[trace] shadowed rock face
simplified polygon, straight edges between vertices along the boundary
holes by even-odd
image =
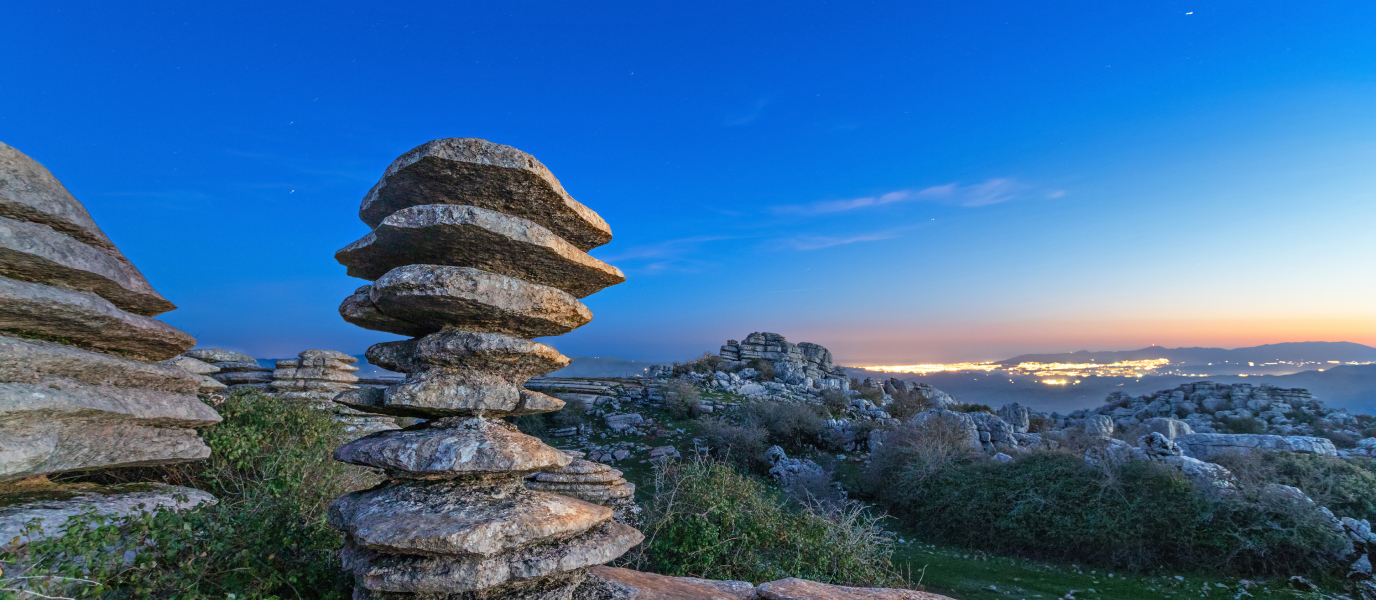
[[[152,289],[143,276],[99,229],[84,208],[45,168],[8,145],[0,143],[0,332],[0,449],[0,481],[35,478],[66,471],[167,464],[208,457],[209,449],[193,429],[216,424],[221,418],[195,395],[206,386],[202,376],[174,365],[151,362],[172,358],[195,344],[194,338],[151,317],[176,307]],[[34,507],[21,500],[16,503],[0,502],[0,532],[19,526],[13,520],[44,511],[56,516],[71,507]],[[127,511],[128,503],[115,496],[93,504],[112,515]],[[110,488],[109,494],[122,494],[126,488]],[[68,488],[54,485],[54,494]]]
[[[377,227],[393,213],[413,206],[443,204],[470,205],[533,221],[584,251],[607,243],[612,237],[610,228],[601,217],[569,196],[549,170],[535,158],[514,148],[475,138],[451,138],[428,142],[402,155],[389,166],[383,177],[363,200],[359,216],[369,227]]]
[[[528,338],[563,334],[589,322],[593,314],[577,299],[624,280],[620,271],[587,255],[586,250],[610,240],[610,230],[596,214],[574,201],[537,160],[515,149],[475,139],[449,139],[428,143],[398,158],[364,201],[359,215],[376,230],[335,255],[352,275],[377,280],[359,289],[340,306],[341,316],[360,327],[414,337],[372,346],[366,355],[373,364],[408,374],[406,380],[383,389],[365,388],[340,393],[335,402],[361,412],[436,419],[407,429],[373,434],[339,448],[336,459],[384,470],[391,482],[338,499],[331,508],[331,523],[346,533],[345,567],[355,575],[356,598],[515,598],[530,600],[569,600],[588,567],[614,559],[644,539],[637,530],[612,520],[613,509],[574,498],[526,489],[521,478],[537,471],[560,471],[574,459],[496,418],[559,410],[564,402],[523,388],[526,379],[568,366],[569,358]]]

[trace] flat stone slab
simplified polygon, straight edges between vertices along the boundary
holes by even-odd
[[[609,467],[604,471],[589,473],[566,473],[564,468],[554,472],[540,472],[527,477],[531,481],[557,483],[611,483],[622,479],[622,472]],[[583,459],[576,459],[576,462]]]
[[[184,355],[204,362],[213,364],[224,363],[246,363],[257,364],[255,359],[248,355],[242,353],[219,349],[195,349],[184,352]]]
[[[16,149],[0,141],[0,217],[44,225],[58,232],[69,236],[84,244],[94,247],[123,260],[123,256],[96,224],[82,204],[76,200],[48,169]]]
[[[476,484],[451,481],[407,481],[347,494],[335,500],[329,511],[329,523],[344,532],[348,540],[357,546],[382,553],[437,556],[452,555],[474,555],[491,556],[532,543],[562,539],[580,534],[611,519],[611,509],[572,498],[529,491],[514,480],[490,484]]]
[[[352,464],[383,469],[393,478],[420,479],[449,479],[462,476],[500,474],[523,474],[567,465],[571,459],[558,450],[545,444],[537,438],[521,433],[508,423],[481,418],[463,419],[456,418],[429,422],[424,425],[403,430],[383,432],[358,439],[339,448],[334,454],[335,459]]]
[[[794,578],[790,578],[762,584],[755,591],[761,599],[768,600],[951,600],[949,597],[911,590],[883,588],[861,588],[837,586]]]
[[[472,206],[434,204],[407,208],[389,215],[373,232],[335,253],[336,260],[347,267],[350,276],[374,281],[395,267],[413,264],[470,267],[560,289],[580,299],[606,287],[624,282],[626,277],[619,269],[594,258],[543,227],[525,219]]]
[[[588,579],[575,593],[575,600],[752,600],[756,598],[754,586],[749,582],[725,580],[712,580],[683,577],[673,577],[616,567],[596,566],[590,569]]]
[[[636,529],[615,521],[608,521],[579,536],[553,544],[536,544],[493,556],[431,557],[384,554],[347,546],[343,553],[344,569],[354,572],[357,582],[367,589],[385,592],[423,594],[438,594],[488,589],[512,582],[547,576],[606,563],[620,556],[643,540],[643,535]]]
[[[264,370],[262,371],[241,371],[221,372],[213,374],[212,377],[221,382],[227,385],[250,384],[268,384],[273,380],[271,371]]]
[[[424,265],[409,265],[394,269],[375,282],[368,291],[372,304],[382,315],[409,324],[396,330],[378,328],[376,321],[349,321],[362,327],[414,336],[435,333],[446,327],[456,327],[470,331],[506,334],[526,338],[561,335],[592,321],[592,312],[574,297],[557,289],[471,268]],[[341,314],[350,319],[341,306]]]
[[[197,489],[154,483],[135,483],[104,486],[79,485],[69,486],[52,485],[39,489],[0,496],[0,552],[11,550],[35,541],[64,537],[69,518],[83,515],[88,508],[103,517],[118,518],[142,512],[154,512],[164,510],[184,510],[204,504],[213,505],[217,501],[211,494]],[[39,529],[30,532],[26,524],[35,519],[39,519]]]
[[[548,169],[531,155],[511,147],[475,138],[451,138],[431,141],[409,151],[396,159],[361,202],[360,219],[375,229],[392,213],[414,206],[441,204],[469,205],[527,219],[549,230],[584,252],[610,241],[612,236],[609,226],[601,217],[572,198]]]
[[[434,333],[438,328],[410,322],[383,314],[373,303],[371,296],[372,285],[359,288],[342,302],[338,310],[341,316],[345,321],[362,328],[377,331],[381,331],[406,336],[417,337]]]
[[[488,394],[480,396],[424,396],[407,393],[388,395],[393,389],[399,388],[400,384],[385,389],[374,387],[364,387],[344,392],[334,398],[334,402],[365,412],[405,417],[428,418],[484,416],[493,418],[550,412],[562,409],[564,405],[562,401],[540,393],[518,388],[517,400],[510,407],[491,401],[495,396]],[[481,405],[473,401],[482,400]]]
[[[1289,436],[1258,434],[1226,434],[1194,433],[1177,437],[1173,441],[1180,445],[1186,456],[1206,461],[1219,455],[1229,452],[1244,452],[1259,451],[1304,453],[1337,456],[1337,449],[1329,439],[1307,436]]]
[[[0,331],[21,332],[25,334],[38,334],[67,341],[74,346],[151,360],[162,360],[175,356],[196,344],[193,337],[156,319],[123,310],[96,294],[0,277]]]
[[[218,367],[197,359],[182,355],[171,358],[160,362],[167,365],[174,366],[195,374],[202,375],[208,375],[220,371]]]
[[[211,452],[192,427],[219,423],[220,417],[193,396],[181,396],[146,390],[100,387],[83,388],[69,384],[65,390],[29,384],[0,383],[0,469],[0,482],[67,471],[126,466],[152,466],[207,458]]]
[[[424,369],[428,365],[489,371],[519,381],[567,367],[572,361],[550,346],[534,341],[508,335],[451,329],[428,335],[417,339],[380,343],[369,347],[365,354],[370,364],[395,372],[408,373]]]
[[[157,293],[134,266],[125,260],[42,225],[0,217],[0,275],[15,279],[96,294],[123,310],[145,316],[153,316],[175,309],[174,305]]]
[[[41,384],[52,378],[69,379],[92,385],[125,388],[141,388],[165,392],[195,394],[200,384],[199,376],[179,367],[165,364],[138,361],[86,350],[52,342],[11,337],[0,335],[0,382]]]

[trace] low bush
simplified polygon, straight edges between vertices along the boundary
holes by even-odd
[[[1319,455],[1278,452],[1250,452],[1246,453],[1227,453],[1212,460],[1232,471],[1244,488],[1260,488],[1269,482],[1298,487],[1319,505],[1329,508],[1336,516],[1376,522],[1376,461],[1368,457],[1339,458]]]
[[[830,417],[835,418],[840,418],[850,406],[850,397],[843,391],[834,388],[830,388],[823,391],[820,396],[821,405],[826,409]]]
[[[682,380],[673,380],[665,387],[664,394],[663,408],[670,418],[677,419],[695,418],[704,414],[702,409],[701,396],[696,387]]]
[[[913,416],[932,408],[929,400],[921,394],[897,390],[892,396],[892,402],[886,409],[889,414],[895,418],[906,421]]]
[[[708,353],[704,353],[701,357],[689,361],[678,363],[674,363],[672,373],[675,376],[693,373],[708,375],[716,371],[726,360],[720,356]]]
[[[1266,423],[1251,417],[1233,418],[1226,418],[1218,419],[1221,426],[1225,433],[1244,434],[1262,434],[1266,432],[1267,428]]]
[[[760,481],[740,474],[726,464],[706,459],[665,462],[656,472],[653,495],[644,512],[646,541],[621,560],[623,565],[668,575],[749,581],[756,584],[788,577],[798,577],[827,583],[873,587],[899,587],[905,584],[891,563],[892,542],[879,525],[880,518],[872,515],[859,503],[846,502],[831,511],[814,504],[794,506],[771,495]]]
[[[1323,575],[1335,569],[1344,539],[1311,504],[1291,502],[1250,492],[1225,495],[1197,489],[1192,482],[1165,466],[1149,461],[1133,461],[1109,470],[1088,468],[1078,454],[1036,451],[1015,462],[1003,463],[976,456],[905,461],[901,455],[890,454],[886,463],[876,460],[871,464],[889,471],[870,475],[871,492],[930,541],[1051,560],[1078,561],[1125,569],[1180,569],[1238,575]]]
[[[734,423],[718,417],[705,419],[699,422],[698,433],[714,457],[731,464],[744,471],[762,474],[766,473],[770,467],[763,456],[768,448],[769,433],[763,428],[755,425],[743,425]]]
[[[99,527],[88,527],[79,517],[72,520],[64,537],[36,541],[0,557],[7,566],[2,586],[50,596],[116,598],[347,598],[352,582],[339,567],[340,534],[324,522],[329,503],[342,493],[370,486],[380,480],[369,471],[334,461],[331,452],[345,440],[342,426],[327,413],[300,402],[279,400],[256,393],[237,393],[216,407],[225,421],[200,432],[213,452],[207,461],[161,468],[117,469],[61,479],[113,483],[154,476],[164,482],[207,490],[218,498],[218,504],[180,512],[169,511],[118,518],[90,517]],[[12,565],[25,565],[22,574]]]
[[[820,405],[806,404],[796,404],[768,401],[750,403],[745,406],[740,417],[743,424],[764,429],[768,434],[769,442],[780,446],[791,455],[802,453],[813,448],[821,441],[825,423],[823,413],[826,409]]]
[[[997,414],[993,408],[987,405],[972,403],[961,403],[963,404],[958,404],[950,409],[956,412],[971,413],[982,412],[992,414]]]
[[[757,374],[755,380],[761,382],[770,382],[775,380],[776,371],[773,363],[763,359],[756,358],[747,363],[748,368],[752,368],[756,370]]]
[[[1055,421],[1045,416],[1033,413],[1029,418],[1028,433],[1044,433],[1057,430]]]

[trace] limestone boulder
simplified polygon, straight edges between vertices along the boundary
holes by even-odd
[[[213,505],[217,500],[208,493],[197,489],[154,483],[136,483],[104,486],[75,486],[20,492],[13,498],[0,497],[0,553],[37,541],[64,537],[69,519],[91,511],[99,517],[115,519],[143,512],[153,512],[163,510],[186,510],[202,505]],[[29,530],[28,523],[37,520],[37,531]]]
[[[514,278],[465,267],[446,267],[427,265],[408,265],[391,270],[372,285],[368,293],[373,306],[384,315],[421,327],[425,334],[437,332],[448,326],[462,324],[465,330],[489,333],[501,333],[525,338],[560,335],[582,326],[592,319],[592,312],[574,297],[558,289],[530,283]],[[390,331],[404,335],[422,335],[405,332],[416,331],[408,326],[405,331]]]
[[[384,388],[368,387],[342,392],[334,398],[334,402],[360,411],[393,416],[423,418],[470,417],[482,415],[493,418],[550,412],[562,409],[565,404],[562,400],[541,393],[518,388],[515,400],[509,405],[487,390],[476,390],[471,395],[413,394],[403,388],[404,383]]]
[[[145,316],[153,316],[175,309],[174,305],[156,292],[137,269],[127,261],[43,225],[0,217],[0,275],[10,278],[96,294],[123,310]]]
[[[790,578],[762,584],[756,590],[757,595],[763,600],[951,600],[944,596],[911,590],[880,588],[860,588],[831,585],[795,578]]]
[[[508,423],[477,418],[469,419],[452,418],[439,420],[403,430],[381,432],[358,439],[339,448],[334,457],[343,462],[386,470],[392,478],[413,479],[435,479],[504,473],[521,474],[565,466],[571,461],[565,454],[546,445],[538,439],[519,432]]]
[[[61,339],[74,346],[149,360],[163,360],[176,355],[195,345],[195,338],[158,320],[123,310],[96,294],[0,277],[0,331],[41,332],[46,336]]]
[[[527,490],[518,483],[508,480],[477,486],[449,480],[399,482],[342,496],[330,506],[329,523],[345,532],[351,542],[361,548],[392,554],[461,556],[470,555],[492,556],[541,540],[566,538],[583,533],[611,519],[611,509],[572,498]]]
[[[391,214],[409,207],[442,203],[473,206],[533,221],[585,252],[612,239],[610,228],[601,217],[572,198],[548,169],[532,156],[514,148],[475,138],[451,138],[428,142],[398,157],[386,170],[383,176],[362,201],[359,217],[371,227],[377,228]]]
[[[445,330],[416,339],[375,344],[367,350],[366,355],[370,363],[392,371],[410,373],[429,365],[487,371],[520,381],[567,367],[572,361],[548,345],[509,335],[456,330]]]
[[[1337,450],[1331,441],[1324,438],[1305,436],[1288,436],[1257,434],[1215,434],[1197,433],[1178,437],[1174,441],[1184,449],[1185,455],[1203,460],[1208,460],[1228,452],[1286,452],[1332,456],[1337,456]]]
[[[371,233],[336,253],[336,260],[347,267],[350,276],[374,280],[396,267],[413,264],[470,267],[560,289],[579,299],[626,280],[620,270],[590,256],[553,233],[529,220],[471,206],[449,205],[425,205],[407,208],[390,215]]]
[[[46,384],[54,380],[70,380],[90,385],[123,388],[142,388],[154,391],[189,394],[195,394],[200,384],[198,376],[180,368],[164,364],[144,362],[86,350],[52,342],[0,336],[0,383]]]
[[[684,577],[673,577],[615,567],[598,566],[590,568],[588,579],[575,593],[574,600],[756,600],[755,586],[749,582],[726,580],[714,580]]]

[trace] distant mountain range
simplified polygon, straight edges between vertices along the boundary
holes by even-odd
[[[1325,363],[1329,361],[1350,362],[1376,362],[1376,348],[1351,342],[1298,342],[1274,344],[1232,349],[1214,348],[1167,348],[1154,346],[1130,351],[1081,351],[1070,353],[1040,354],[1025,354],[998,362],[1004,365],[1013,365],[1024,362],[1060,363],[1108,363],[1133,360],[1168,359],[1172,364],[1185,366],[1232,363],[1261,363],[1278,362],[1301,363]]]

